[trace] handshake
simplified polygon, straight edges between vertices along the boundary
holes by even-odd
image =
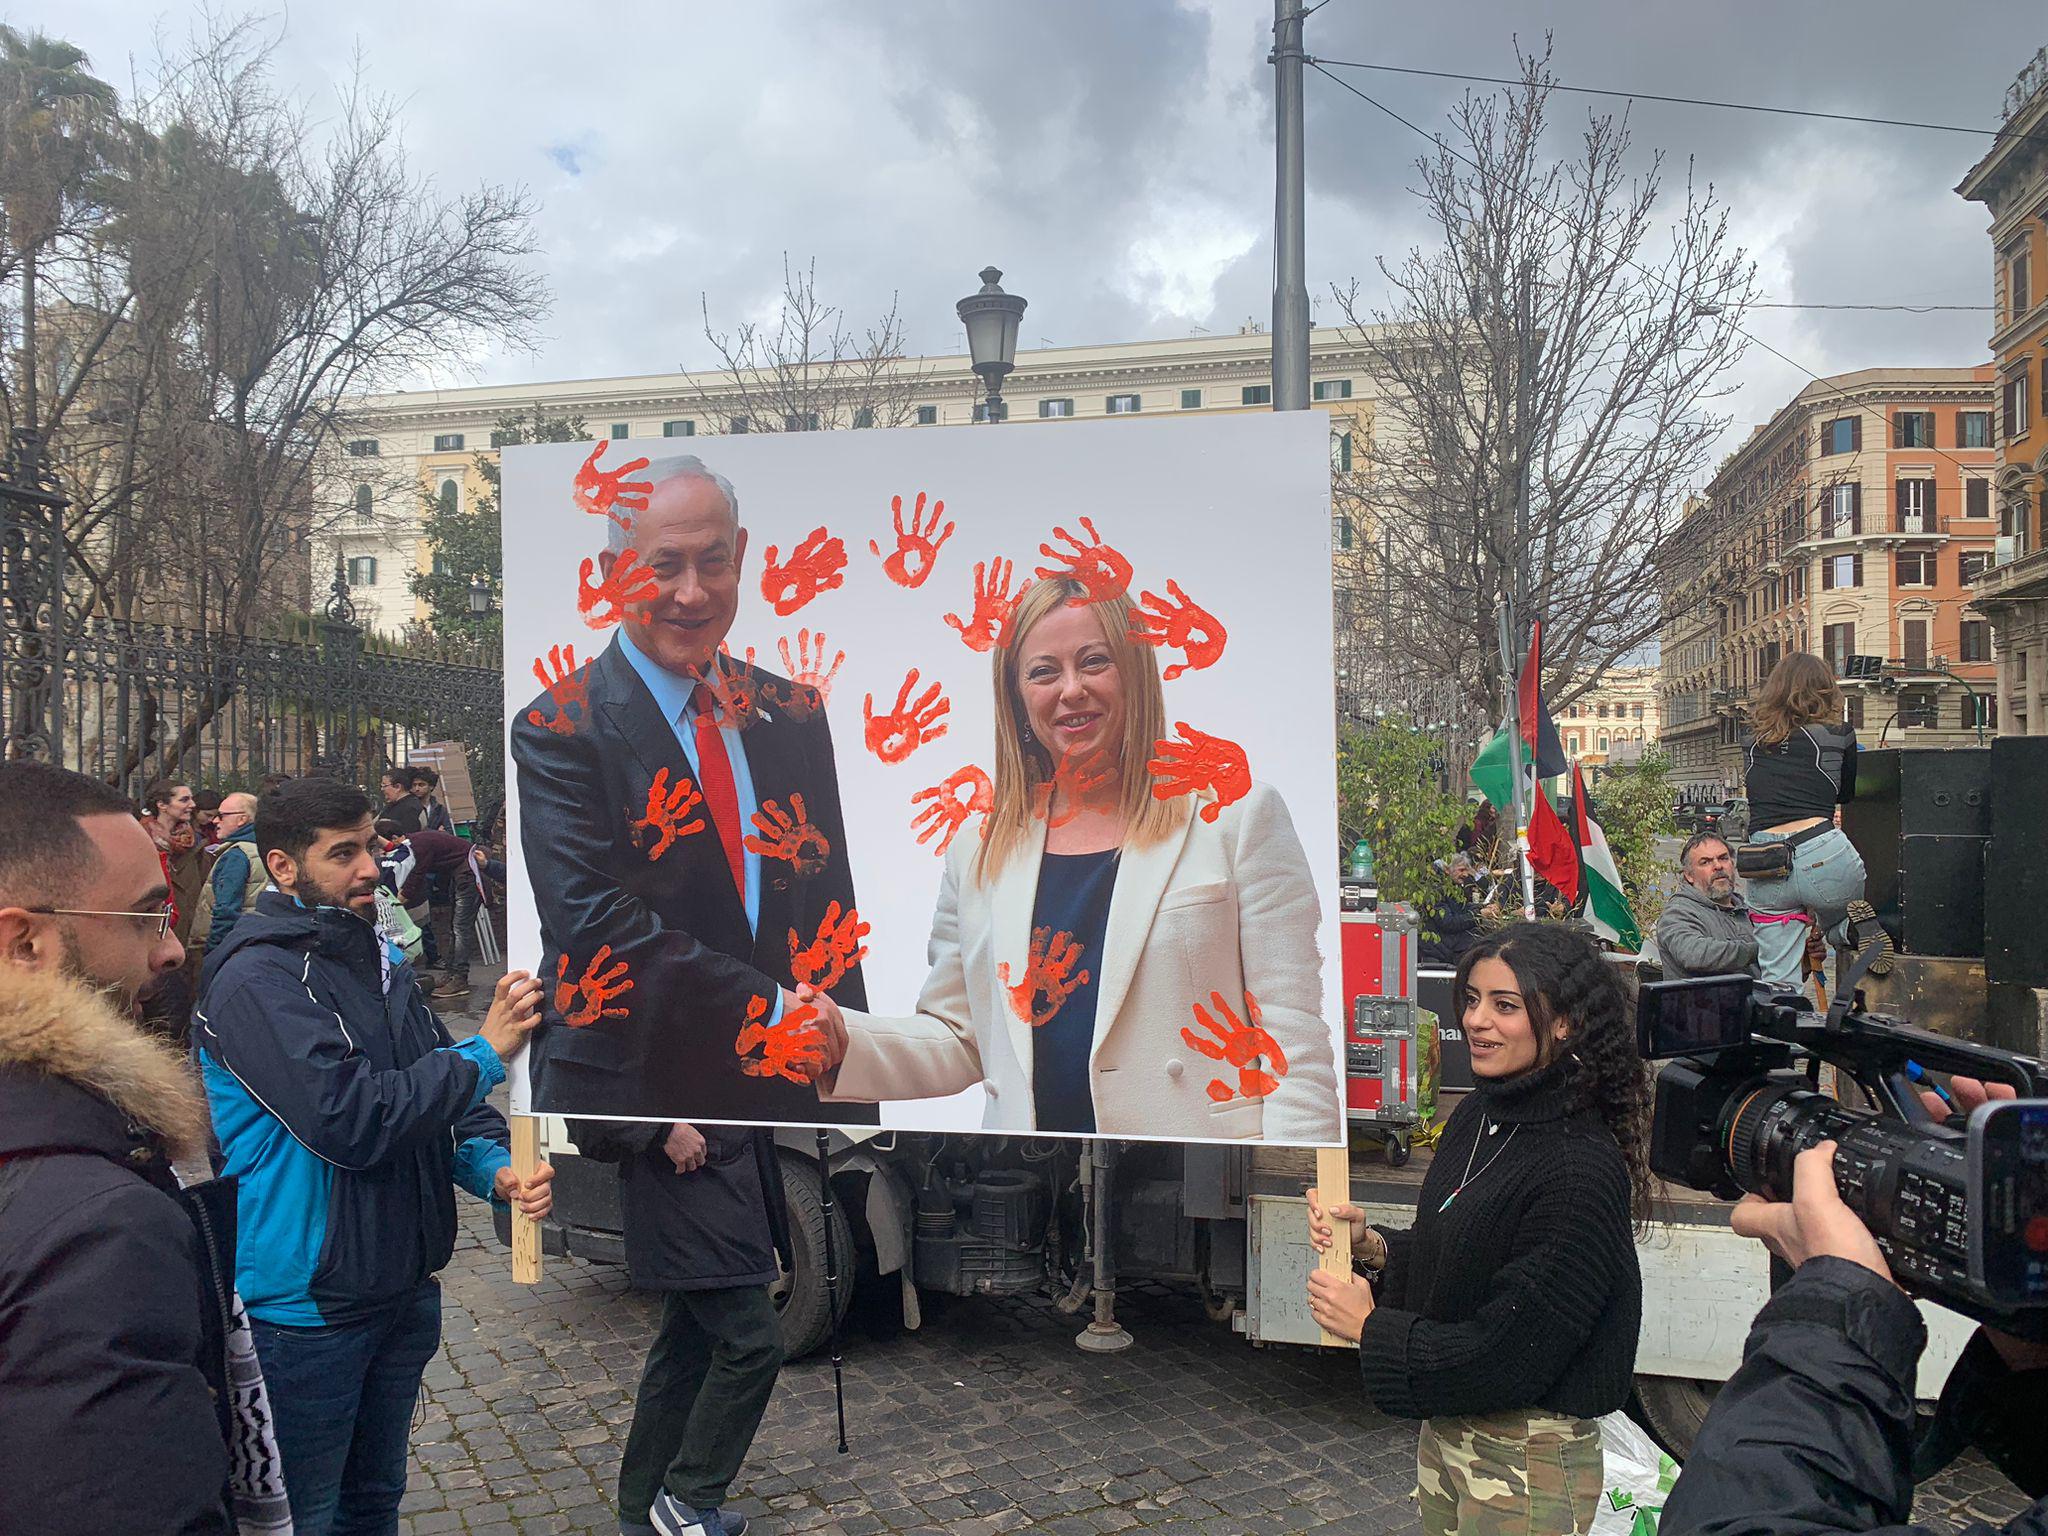
[[[753,1075],[778,1076],[815,1086],[831,1078],[847,1056],[848,1031],[843,1013],[831,997],[810,983],[800,983],[793,993],[784,991],[782,1017],[772,1025],[759,1022],[760,1013],[752,1009],[735,1045],[747,1060],[743,1068]],[[751,1055],[758,1047],[760,1056]]]

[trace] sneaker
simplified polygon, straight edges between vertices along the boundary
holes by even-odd
[[[467,999],[472,991],[469,982],[465,978],[446,977],[437,984],[429,995],[434,998],[452,999],[457,998]]]
[[[1858,899],[1849,903],[1846,910],[1849,925],[1848,932],[1851,951],[1859,957],[1872,950],[1877,951],[1868,968],[1868,974],[1880,977],[1888,975],[1893,968],[1894,947],[1888,932],[1878,920],[1873,906],[1866,900]]]
[[[717,1509],[698,1511],[664,1490],[657,1497],[649,1513],[653,1528],[661,1536],[743,1536],[748,1524],[746,1516]]]

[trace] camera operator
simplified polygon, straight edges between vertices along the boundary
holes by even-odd
[[[1663,1536],[1852,1532],[1926,1536],[1926,1527],[1908,1526],[1915,1478],[1930,1475],[1967,1444],[1974,1444],[2036,1503],[2003,1529],[2010,1536],[2048,1536],[2048,1346],[1980,1328],[1949,1378],[1933,1426],[1916,1453],[1914,1381],[1927,1333],[1917,1310],[1899,1289],[1873,1236],[1840,1198],[1833,1173],[1834,1143],[1824,1142],[1798,1156],[1789,1204],[1747,1195],[1732,1212],[1735,1231],[1758,1239],[1796,1271],[1759,1313],[1746,1344],[1743,1364],[1717,1397],[1659,1521]],[[1991,1097],[2012,1097],[2012,1088],[1956,1077],[1949,1083],[1956,1110],[1965,1115]],[[1990,1527],[1976,1522],[1963,1536],[1992,1536]],[[1928,1095],[1930,1113],[1947,1114],[1950,1106]]]

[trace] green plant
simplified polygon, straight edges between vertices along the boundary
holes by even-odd
[[[1651,931],[1663,906],[1672,871],[1656,849],[1656,839],[1675,833],[1669,759],[1658,753],[1649,753],[1636,765],[1606,769],[1591,792],[1595,817],[1605,833],[1638,924],[1646,936]]]
[[[1340,859],[1361,836],[1371,845],[1380,900],[1407,903],[1426,914],[1454,895],[1455,885],[1436,863],[1451,856],[1457,829],[1465,817],[1465,805],[1443,788],[1442,743],[1394,715],[1347,733],[1339,743]]]

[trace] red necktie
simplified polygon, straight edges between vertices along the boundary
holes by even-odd
[[[730,759],[718,724],[716,702],[709,688],[699,683],[693,694],[695,736],[699,785],[724,850],[736,891],[745,903],[745,867],[737,792]]]

